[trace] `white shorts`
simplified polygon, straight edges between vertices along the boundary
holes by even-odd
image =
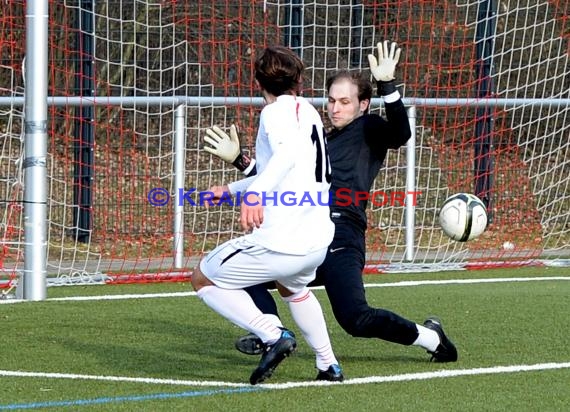
[[[250,242],[245,237],[239,237],[226,242],[211,251],[200,263],[200,270],[209,280],[219,287],[227,289],[239,289],[270,281],[277,281],[291,292],[295,293],[300,291],[315,278],[316,269],[323,261],[326,255],[327,247],[304,255],[294,255],[275,252]]]

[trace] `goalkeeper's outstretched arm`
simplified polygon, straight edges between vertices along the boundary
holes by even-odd
[[[401,50],[396,43],[387,40],[377,43],[378,58],[373,54],[368,55],[370,68],[378,87],[378,93],[383,99],[385,104],[386,120],[378,116],[369,116],[365,125],[365,138],[367,143],[378,157],[383,160],[387,149],[397,149],[405,144],[411,136],[411,129],[407,113],[400,94],[395,85],[395,71],[401,55]],[[381,139],[377,136],[389,136]]]
[[[373,54],[368,54],[368,59],[371,71],[377,83],[378,90],[378,94],[384,98],[385,102],[390,103],[400,99],[400,95],[396,88],[395,81],[395,70],[400,58],[401,50],[394,41],[390,43],[386,40],[382,42],[377,43],[378,58]]]
[[[230,134],[225,133],[223,130],[216,126],[207,129],[203,140],[211,146],[204,146],[204,150],[235,166],[239,170],[249,177],[256,175],[255,160],[242,153],[239,139],[235,125],[230,126]]]

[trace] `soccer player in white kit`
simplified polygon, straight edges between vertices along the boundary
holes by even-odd
[[[242,195],[240,217],[242,228],[250,233],[221,244],[203,259],[192,275],[192,284],[198,295],[208,306],[237,325],[259,336],[266,346],[259,364],[250,377],[250,384],[257,384],[270,377],[278,364],[296,349],[295,334],[281,327],[279,320],[260,311],[244,288],[269,281],[275,281],[279,292],[291,311],[292,317],[316,355],[317,379],[327,370],[342,381],[343,375],[333,351],[320,304],[307,286],[315,277],[316,268],[322,263],[334,233],[334,225],[329,217],[328,194],[330,183],[330,166],[324,138],[324,128],[319,114],[310,103],[298,95],[304,68],[303,62],[292,50],[281,46],[267,47],[255,63],[255,78],[267,105],[262,109],[256,143],[257,175],[226,185],[211,188],[217,198],[228,193]]]

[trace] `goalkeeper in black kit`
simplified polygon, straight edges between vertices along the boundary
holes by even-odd
[[[367,226],[366,209],[368,201],[360,199],[347,205],[344,197],[340,207],[336,194],[339,189],[345,189],[344,193],[369,192],[389,149],[397,149],[405,144],[412,134],[405,108],[395,84],[395,71],[401,52],[396,43],[385,41],[377,44],[378,59],[373,55],[368,56],[371,73],[376,81],[378,93],[384,100],[386,119],[378,115],[368,113],[373,90],[371,82],[360,73],[340,71],[328,78],[326,84],[328,97],[327,114],[334,128],[327,133],[327,142],[332,170],[331,197],[330,209],[335,228],[335,234],[324,261],[318,268],[316,278],[311,286],[324,285],[336,320],[345,331],[354,337],[375,338],[404,345],[416,345],[426,350],[435,362],[455,362],[458,357],[456,347],[446,335],[438,318],[430,317],[420,325],[386,309],[370,307],[366,300],[362,274],[365,263],[365,233]],[[232,164],[248,175],[255,175],[255,161],[242,154],[236,128],[232,125],[229,135],[216,126],[207,130],[204,140],[210,145],[204,149]],[[268,289],[275,287],[269,283],[245,289],[262,312],[275,315],[275,322],[280,322],[275,302]],[[258,354],[263,351],[263,344],[257,336],[250,334],[237,338],[236,348],[243,353]]]

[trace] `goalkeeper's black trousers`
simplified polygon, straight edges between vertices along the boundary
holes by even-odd
[[[325,260],[317,270],[316,280],[308,286],[324,285],[335,317],[340,326],[348,333],[355,337],[376,338],[404,345],[410,345],[418,338],[418,332],[415,323],[385,309],[369,307],[366,299],[362,276],[365,260],[365,231],[352,222],[341,218],[333,219],[335,223],[335,236],[328,250]],[[275,288],[273,282],[245,288],[260,310],[265,313],[278,315],[276,304],[271,293],[267,290]]]

